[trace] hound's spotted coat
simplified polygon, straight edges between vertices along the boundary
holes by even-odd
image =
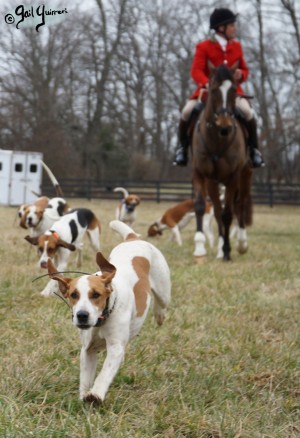
[[[72,251],[78,250],[77,266],[81,266],[82,256],[83,238],[86,232],[89,237],[91,245],[95,251],[99,251],[100,245],[99,240],[101,227],[100,223],[92,211],[88,209],[77,209],[71,211],[54,223],[51,228],[41,235],[36,237],[26,236],[25,239],[30,243],[38,246],[38,250],[40,255],[39,264],[41,268],[47,268],[47,262],[49,258],[53,259],[58,269],[62,271],[66,269],[70,253]],[[47,286],[42,292],[43,295],[49,295],[57,289],[56,282],[50,280]]]

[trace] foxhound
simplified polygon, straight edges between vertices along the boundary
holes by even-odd
[[[47,206],[49,202],[49,198],[45,196],[39,196],[33,204],[22,204],[18,209],[17,215],[20,220],[20,226],[24,228],[23,218],[27,209],[31,206],[34,206],[39,207],[43,209]]]
[[[140,204],[140,200],[139,196],[135,195],[129,195],[128,191],[124,188],[120,187],[114,188],[114,192],[122,192],[123,194],[123,198],[119,206],[117,207],[116,212],[116,219],[128,224],[132,227],[132,225],[136,219],[136,207]]]
[[[161,252],[150,243],[139,239],[137,234],[127,225],[117,220],[110,222],[111,228],[122,236],[124,241],[113,249],[108,260],[98,251],[96,260],[100,270],[96,274],[86,275],[73,279],[66,277],[59,273],[49,258],[48,265],[48,272],[50,277],[59,283],[60,290],[64,297],[68,299],[73,313],[73,324],[79,328],[82,345],[80,360],[80,399],[92,403],[99,403],[103,402],[109,387],[123,361],[127,343],[138,334],[145,320],[149,309],[151,297],[150,292],[153,291],[154,301],[153,309],[155,318],[158,324],[162,324],[165,318],[166,309],[170,302],[171,290],[170,271],[167,263]],[[97,353],[105,347],[108,352],[101,371],[96,380]]]
[[[195,216],[194,209],[194,201],[191,199],[182,202],[167,210],[160,219],[151,224],[148,230],[148,236],[153,237],[157,235],[162,235],[163,230],[170,229],[172,233],[170,238],[173,240],[181,247],[182,243],[180,230],[187,226]],[[213,208],[211,201],[207,198],[205,205],[205,213],[203,217],[203,231],[209,241],[210,246],[212,247],[214,243],[214,235],[212,230]]]
[[[92,247],[95,251],[99,251],[100,245],[99,240],[101,228],[100,222],[92,211],[88,209],[81,208],[73,210],[61,217],[58,221],[53,224],[51,228],[39,236],[26,236],[25,238],[30,244],[38,246],[38,252],[40,256],[39,265],[42,268],[47,268],[47,262],[49,258],[53,260],[60,271],[65,271],[68,261],[70,255],[70,251],[78,250],[77,267],[81,266],[82,259],[83,237],[87,233]],[[50,280],[45,288],[40,294],[47,296],[53,294],[57,289],[56,281]]]
[[[50,199],[46,206],[38,205],[34,204],[29,206],[25,209],[24,213],[20,221],[20,227],[27,229],[31,229],[31,237],[37,236],[43,233],[47,230],[67,212],[69,208],[66,201],[63,198],[57,197]]]

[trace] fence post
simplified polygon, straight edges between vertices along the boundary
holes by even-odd
[[[86,194],[88,201],[91,201],[91,179],[88,179],[86,183],[87,183],[86,186]]]
[[[157,181],[156,186],[156,193],[157,191],[156,202],[159,203],[160,203],[160,183],[161,182]]]
[[[272,183],[269,183],[269,204],[272,209],[273,205],[273,201],[274,197],[273,191],[273,187]]]

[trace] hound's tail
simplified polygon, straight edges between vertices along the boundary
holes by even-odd
[[[47,165],[41,160],[41,163],[43,167],[50,179],[55,189],[57,197],[64,197],[62,190],[59,183],[54,175]]]
[[[122,192],[124,197],[125,198],[127,198],[129,196],[129,192],[124,188],[122,187],[118,187],[114,189],[114,192]]]
[[[39,198],[39,197],[43,196],[42,195],[38,193],[33,190],[30,191],[35,195],[35,196]]]
[[[134,231],[126,224],[125,223],[118,220],[114,220],[109,223],[110,228],[114,231],[118,233],[125,241],[128,240],[135,240],[140,238],[141,236]]]

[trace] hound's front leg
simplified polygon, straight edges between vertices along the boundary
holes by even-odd
[[[172,229],[172,240],[173,240],[180,246],[182,246],[182,242],[181,235],[179,229],[179,228],[176,224]]]
[[[80,400],[84,399],[90,390],[93,384],[95,377],[96,373],[97,361],[97,353],[93,351],[89,353],[84,346],[81,350],[80,361]]]
[[[90,402],[94,402],[98,403],[104,401],[105,396],[112,381],[120,367],[123,361],[124,357],[124,347],[121,343],[119,344],[111,344],[107,343],[107,355],[100,373],[96,379],[91,391],[84,396],[84,400]]]
[[[82,265],[82,255],[83,247],[83,243],[81,242],[77,247],[77,255],[76,264],[77,268],[80,268]]]

